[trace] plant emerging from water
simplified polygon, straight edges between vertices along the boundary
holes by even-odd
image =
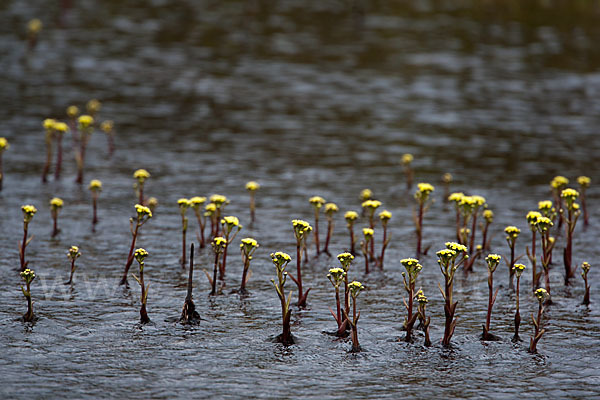
[[[358,339],[358,335],[357,324],[360,316],[360,312],[357,313],[357,305],[356,300],[359,294],[364,290],[364,286],[358,281],[354,281],[349,284],[350,297],[352,298],[352,316],[351,318],[344,309],[344,316],[350,326],[351,330],[351,334],[352,346],[351,352],[354,353],[360,352],[361,350]]]
[[[250,262],[252,259],[254,253],[259,246],[258,242],[253,238],[245,238],[241,240],[240,246],[242,255],[243,269],[241,283],[239,291],[240,294],[247,294],[246,285],[251,275],[250,266]]]
[[[559,212],[563,207],[561,192],[566,188],[569,183],[569,179],[563,176],[558,175],[554,177],[550,183],[551,192],[553,196],[554,200],[555,208],[559,213],[559,219],[558,224],[559,228],[562,227],[563,219],[563,214]]]
[[[31,291],[30,287],[32,283],[36,276],[34,271],[28,268],[23,271],[19,273],[21,277],[25,283],[26,289],[22,286],[21,287],[23,294],[27,300],[28,307],[27,311],[23,316],[23,320],[26,322],[32,322],[35,317],[33,311],[33,303],[31,297]]]
[[[285,285],[288,274],[285,270],[286,267],[291,260],[291,257],[286,253],[281,252],[271,253],[271,258],[276,268],[277,280],[271,279],[271,281],[275,288],[280,301],[282,312],[282,333],[277,337],[277,341],[286,346],[294,344],[294,340],[291,333],[290,321],[291,315],[290,304],[292,293],[290,290],[287,299],[285,295]]]
[[[325,203],[325,199],[319,196],[314,196],[309,199],[309,202],[313,207],[315,218],[314,235],[315,239],[316,255],[318,256],[320,253],[319,230],[319,215],[321,209]]]
[[[99,194],[102,190],[102,181],[95,179],[90,181],[88,188],[91,192],[92,196],[93,216],[92,221],[92,231],[95,232],[95,227],[98,222],[97,211],[97,205]]]
[[[221,224],[223,229],[223,233],[226,240],[225,249],[224,247],[222,261],[220,271],[220,279],[223,280],[225,276],[226,268],[226,261],[228,246],[235,238],[237,234],[242,228],[238,218],[234,216],[227,216],[221,219]],[[233,237],[231,235],[233,231]],[[234,233],[234,229],[236,229]]]
[[[486,321],[483,327],[483,332],[482,339],[487,341],[488,340],[495,340],[498,338],[496,336],[490,333],[490,326],[492,309],[497,297],[498,292],[499,288],[498,287],[494,293],[493,286],[493,274],[495,271],[501,260],[501,256],[497,254],[489,254],[485,259],[487,263],[488,267],[488,288],[489,292],[488,301],[488,307],[486,317]]]
[[[409,191],[412,187],[414,176],[414,172],[411,166],[414,159],[413,155],[409,153],[407,153],[402,156],[401,160],[401,164],[402,164],[405,176],[406,188]]]
[[[346,314],[350,314],[350,305],[349,298],[350,294],[348,274],[350,265],[354,259],[354,255],[348,252],[344,252],[337,255],[338,260],[339,260],[341,265],[344,272],[343,278],[344,284],[344,309]],[[345,336],[348,326],[348,322],[343,318],[340,326],[338,326],[337,336]]]
[[[33,238],[34,236],[28,237],[28,230],[29,224],[37,211],[36,207],[32,205],[23,205],[21,208],[23,213],[24,221],[24,233],[22,243],[19,244],[20,267],[20,271],[23,272],[27,267],[29,261],[25,261],[25,254],[26,248]]]
[[[114,129],[114,122],[111,120],[106,120],[101,123],[100,127],[102,131],[106,134],[107,138],[108,148],[108,153],[109,159],[113,155],[115,147],[114,142],[114,138],[115,134]]]
[[[438,286],[445,302],[444,308],[445,318],[445,328],[442,343],[444,347],[449,347],[451,338],[454,332],[457,321],[455,317],[455,312],[458,301],[453,302],[453,287],[455,272],[468,257],[466,246],[455,242],[446,242],[446,248],[437,252],[439,266],[444,278],[445,283],[444,290],[438,283]]]
[[[137,281],[141,288],[141,298],[140,319],[140,323],[144,324],[151,322],[148,316],[146,308],[149,284],[147,285],[144,284],[144,270],[145,260],[149,253],[143,248],[136,249],[134,254],[135,258],[139,265],[139,279],[133,272],[132,275]]]
[[[537,266],[536,251],[536,240],[537,224],[538,218],[542,217],[542,214],[537,211],[529,211],[526,216],[526,219],[530,227],[532,234],[531,251],[527,245],[526,249],[527,255],[531,263],[532,267],[532,289],[535,290],[539,285],[539,280],[542,273],[536,271]]]
[[[152,213],[148,207],[143,206],[140,204],[135,204],[136,215],[136,219],[130,218],[130,229],[132,236],[132,240],[129,252],[124,271],[120,284],[128,286],[127,276],[129,269],[133,262],[134,258],[134,251],[136,243],[137,238],[141,227],[152,217]]]
[[[53,226],[52,237],[53,237],[57,236],[60,231],[58,228],[58,215],[63,206],[63,200],[57,197],[55,197],[50,200],[50,209],[51,215],[53,222]]]
[[[211,286],[211,290],[210,295],[213,296],[217,294],[217,290],[216,286],[217,280],[217,271],[219,266],[219,262],[220,256],[223,252],[227,245],[227,240],[222,237],[216,237],[212,240],[211,244],[215,257],[213,270],[213,274],[212,279],[206,270],[204,270],[207,277]]]
[[[182,220],[182,256],[180,262],[183,268],[185,268],[187,262],[186,257],[187,250],[186,241],[187,232],[188,224],[188,218],[186,217],[186,213],[188,209],[191,205],[191,201],[185,198],[180,198],[177,203],[178,204],[179,210]]]
[[[540,234],[541,244],[541,250],[542,252],[540,258],[544,274],[546,291],[550,293],[549,268],[551,261],[551,253],[555,243],[554,237],[550,237],[550,229],[553,225],[552,221],[547,217],[542,216],[537,218],[536,225],[537,232]]]
[[[364,228],[362,229],[364,238],[360,243],[362,251],[365,261],[365,273],[368,274],[369,272],[369,243],[372,243],[373,241],[374,230],[371,228]]]
[[[143,205],[145,204],[144,191],[144,186],[146,181],[151,175],[147,170],[143,169],[139,169],[134,172],[133,177],[137,181],[134,184],[134,189],[136,190],[138,199],[138,204]]]
[[[452,174],[448,173],[444,173],[442,177],[442,183],[444,187],[444,192],[443,199],[444,197],[444,202],[448,202],[451,200],[449,199],[450,193],[450,185],[453,181],[453,177]]]
[[[510,262],[507,262],[508,269],[509,275],[509,288],[514,290],[514,277],[515,271],[514,267],[517,260],[515,252],[516,241],[520,233],[520,229],[515,226],[508,226],[503,230],[506,234],[506,240],[508,245],[510,249]]]
[[[565,269],[565,284],[568,285],[571,278],[574,277],[576,268],[572,266],[572,251],[573,247],[572,243],[574,230],[578,219],[581,213],[579,205],[575,201],[579,196],[579,192],[573,189],[568,188],[561,191],[561,197],[565,202],[567,213],[566,217],[563,216],[563,220],[567,223],[565,224],[566,238],[566,245],[563,252],[564,265]],[[563,214],[562,209],[560,214]]]
[[[0,191],[2,190],[3,184],[4,173],[3,172],[3,155],[4,151],[9,149],[10,145],[5,137],[0,137]]]
[[[220,235],[220,228],[219,224],[225,208],[229,201],[226,196],[218,194],[214,194],[209,197],[210,204],[207,204],[205,209],[209,214],[211,218],[211,236],[212,238],[216,237]],[[212,207],[208,207],[212,205]]]
[[[327,231],[325,244],[323,250],[327,255],[331,255],[328,249],[330,241],[334,226],[334,216],[339,210],[338,206],[334,203],[325,203],[325,214],[327,218]]]
[[[591,304],[590,303],[590,286],[588,283],[588,275],[591,265],[587,262],[583,262],[581,266],[582,271],[581,275],[584,281],[584,286],[585,290],[582,304],[587,305]]]
[[[43,168],[42,175],[42,182],[47,182],[47,177],[50,170],[51,162],[52,162],[53,146],[52,147],[55,130],[56,120],[48,118],[43,121],[43,126],[45,130],[46,157],[46,160]]]
[[[350,238],[350,245],[349,252],[354,255],[355,253],[356,255],[355,248],[354,222],[358,219],[358,213],[354,211],[347,211],[344,215],[347,224],[347,228],[349,232]]]
[[[250,196],[250,211],[251,223],[255,223],[255,195],[256,191],[260,188],[260,184],[254,181],[250,181],[246,183],[245,187],[248,192],[249,192]]]
[[[200,208],[206,201],[206,197],[200,196],[195,196],[190,199],[191,207],[193,210],[197,220],[199,228],[199,236],[197,233],[197,237],[199,242],[200,248],[205,248],[205,237],[204,232],[206,219],[205,221],[205,215],[201,212]]]
[[[381,202],[377,200],[369,199],[362,203],[363,212],[368,218],[369,224],[369,228],[374,232],[375,225],[375,221],[374,216],[377,208],[381,206]],[[368,254],[369,260],[375,260],[374,249],[374,240],[371,234],[370,245]]]
[[[62,143],[64,135],[69,129],[67,124],[63,122],[54,122],[54,131],[56,136],[57,152],[57,158],[55,172],[55,180],[59,180],[62,168],[63,152]]]
[[[382,224],[383,231],[383,235],[381,253],[378,262],[379,267],[383,270],[384,264],[385,251],[391,239],[391,235],[388,235],[387,229],[389,220],[392,218],[392,213],[387,210],[383,210],[383,211],[379,213],[379,217]]]
[[[537,319],[532,313],[531,317],[535,328],[534,334],[531,338],[530,342],[529,351],[531,353],[537,353],[537,344],[545,332],[545,329],[542,328],[542,320],[544,309],[545,309],[544,304],[550,295],[546,290],[542,288],[538,288],[534,293],[534,294],[538,301],[538,308]]]
[[[301,266],[301,254],[302,248],[305,244],[306,237],[311,233],[312,228],[308,222],[298,219],[294,219],[292,224],[296,241],[297,269],[297,276],[289,275],[290,277],[298,287],[298,307],[306,307],[306,299],[311,288],[307,289],[306,292],[303,292]]]
[[[580,185],[579,190],[580,195],[581,207],[583,211],[584,222],[584,226],[589,226],[589,216],[586,201],[586,190],[590,187],[591,181],[590,177],[584,176],[579,176],[577,179],[578,184]]]
[[[195,304],[193,301],[192,291],[193,287],[194,248],[193,242],[190,247],[189,268],[188,280],[187,287],[187,292],[182,311],[179,321],[184,324],[196,324],[200,322],[200,318],[199,314],[196,310]]]
[[[404,287],[407,293],[408,301],[404,300],[404,304],[408,313],[404,321],[404,328],[406,331],[405,342],[411,342],[412,338],[412,330],[418,316],[418,313],[413,313],[413,302],[415,298],[415,288],[416,280],[422,268],[422,266],[417,259],[411,258],[401,259],[401,263],[407,271],[402,273]]]
[[[475,247],[475,241],[477,225],[477,218],[482,208],[486,207],[486,199],[482,196],[474,195],[472,196],[463,196],[460,201],[460,205],[464,224],[460,234],[462,238],[461,243],[468,246],[468,253],[470,257],[465,263],[464,268],[465,272],[471,272],[475,261],[482,250]],[[470,231],[467,227],[470,220],[471,226]]]
[[[84,164],[86,149],[90,138],[94,128],[94,118],[90,115],[81,115],[78,119],[78,128],[80,133],[79,140],[79,147],[76,151],[77,175],[76,179],[76,183],[81,184],[83,183]]]
[[[465,195],[461,192],[454,192],[447,197],[448,201],[453,203],[455,208],[456,222],[455,220],[456,230],[456,240],[458,243],[465,244],[462,242],[461,229],[462,225],[461,224],[461,215],[462,215],[460,203],[462,198]]]
[[[340,287],[343,282],[347,281],[346,272],[341,268],[338,267],[329,269],[329,274],[328,272],[327,277],[333,286],[335,291],[336,309],[335,313],[330,307],[329,309],[337,324],[337,329],[336,334],[339,336],[345,334],[345,330],[346,329],[342,330],[342,326],[345,320],[342,318],[340,294]]]
[[[488,230],[491,223],[493,222],[494,214],[492,210],[488,209],[484,210],[482,214],[485,221],[485,223],[483,229],[482,238],[482,242],[481,247],[482,251],[489,250],[490,246],[491,239],[492,238],[488,239]]]
[[[426,308],[428,300],[423,291],[419,290],[416,295],[416,297],[418,304],[418,315],[420,322],[422,328],[425,336],[424,345],[427,347],[431,346],[431,342],[429,334],[430,318],[426,314]]]
[[[78,246],[71,246],[68,251],[67,255],[70,261],[70,275],[69,279],[65,284],[69,285],[70,284],[71,284],[73,279],[74,273],[76,269],[76,260],[81,256],[81,252],[79,250]]]
[[[516,308],[514,321],[515,331],[512,341],[516,343],[517,342],[521,341],[519,334],[519,329],[521,320],[520,313],[520,279],[522,274],[526,267],[524,264],[515,264],[513,268],[514,270],[514,274],[516,278]]]
[[[417,203],[417,212],[413,216],[416,230],[417,240],[417,251],[416,249],[417,258],[421,256],[422,251],[422,247],[423,217],[429,206],[431,202],[429,201],[430,195],[434,190],[434,186],[428,183],[419,183],[418,188],[414,195],[414,197]]]

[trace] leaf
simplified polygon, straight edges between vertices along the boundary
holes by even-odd
[[[439,283],[438,281],[438,287],[445,301],[446,299],[446,297],[443,289],[442,289],[440,284]]]
[[[202,269],[206,276],[208,280],[211,287],[212,287],[213,283],[213,281],[209,273],[206,269]]]
[[[29,245],[29,243],[33,240],[34,236],[35,235],[30,236],[26,241],[26,242],[25,246]]]
[[[139,284],[141,285],[141,281],[140,280],[136,275],[132,273],[131,275],[133,276],[138,283]]]
[[[248,273],[245,281],[244,284],[248,283],[248,282],[250,279],[252,275],[252,270],[248,269]]]
[[[333,310],[332,311],[331,307],[329,307],[329,310],[332,315],[337,323],[339,324],[340,322],[337,317]]]
[[[291,300],[292,295],[292,291],[290,290],[286,303],[286,309],[289,309],[289,305]]]
[[[496,298],[498,294],[499,290],[499,288],[497,288],[495,293],[492,299],[492,307],[495,304]]]

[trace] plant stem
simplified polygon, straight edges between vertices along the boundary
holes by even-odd
[[[348,230],[349,230],[350,238],[350,252],[353,256],[354,255],[356,254],[355,249],[355,238],[353,229],[353,225],[349,225]]]
[[[58,133],[57,138],[57,159],[55,173],[55,180],[59,180],[60,178],[62,163],[63,153],[62,148],[62,144],[63,134]]]
[[[315,209],[315,226],[314,233],[316,249],[316,253],[317,257],[320,253],[319,236],[319,209]]]
[[[27,244],[28,228],[28,223],[24,223],[24,232],[23,239],[20,251],[20,260],[21,272],[25,270],[26,268],[27,263],[25,261],[25,252]]]
[[[243,265],[244,263],[243,270],[242,279],[239,292],[243,294],[244,293],[246,293],[246,289],[245,287],[247,278],[247,274],[249,269],[250,264],[250,260],[248,256],[245,255],[247,254],[242,253]]]
[[[219,260],[219,252],[216,252],[215,254],[214,269],[213,274],[212,285],[210,295],[216,295],[217,272],[217,271]]]
[[[512,341],[516,342],[520,341],[519,332],[520,322],[521,320],[519,306],[519,300],[520,293],[519,295],[520,285],[520,276],[517,276],[516,281],[516,308],[514,321],[515,331]]]
[[[129,253],[125,267],[124,273],[120,282],[120,285],[124,285],[128,286],[127,277],[128,272],[134,260],[134,250],[138,233],[138,231],[140,226],[139,219],[136,225],[136,226],[132,236],[132,240]]]

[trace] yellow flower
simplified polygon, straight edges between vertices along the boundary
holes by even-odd
[[[227,240],[223,237],[215,237],[212,242],[213,248],[224,248],[227,244]]]
[[[457,204],[461,202],[462,198],[465,196],[464,193],[460,192],[454,192],[448,196],[448,201],[452,201],[457,203]]]
[[[443,183],[448,184],[452,182],[453,180],[453,176],[449,173],[445,173],[442,177],[442,179]]]
[[[151,211],[158,206],[158,200],[154,197],[150,197],[148,200],[148,205],[151,210]]]
[[[548,292],[544,289],[542,288],[538,288],[534,293],[534,294],[538,299],[539,302],[543,302],[549,296]]]
[[[577,199],[580,193],[576,190],[571,188],[568,188],[561,191],[561,197],[565,199],[568,204],[571,203]]]
[[[227,225],[230,227],[239,226],[239,220],[237,217],[233,216],[227,216],[223,218],[222,218],[220,222],[223,225]]]
[[[467,247],[464,245],[454,242],[446,242],[445,244],[446,248],[452,250],[456,252],[460,252],[465,253],[467,252]]]
[[[546,211],[547,210],[551,210],[553,205],[551,200],[545,200],[543,201],[539,201],[538,204],[538,209]]]
[[[434,186],[428,183],[418,183],[418,191],[423,193],[427,193],[428,194],[434,191]]]
[[[219,208],[224,204],[228,203],[228,199],[224,196],[219,194],[214,194],[210,196],[209,200],[213,203],[215,204],[216,208]]]
[[[353,211],[347,211],[344,215],[345,220],[349,223],[347,224],[352,224],[358,217],[359,216],[357,212]]]
[[[70,106],[66,108],[68,109],[66,110],[68,117],[72,119],[78,116],[79,114],[79,110],[77,106],[73,105]]]
[[[372,238],[374,234],[374,230],[370,228],[362,228],[363,234],[366,240],[368,241]]]
[[[494,272],[496,268],[501,260],[501,256],[497,254],[490,254],[484,259],[487,261],[489,270],[493,272]]]
[[[538,219],[542,217],[542,214],[536,211],[529,211],[526,216],[526,219],[527,221],[530,225],[533,230],[535,226],[536,226]]]
[[[81,256],[81,254],[79,251],[79,250],[78,246],[71,246],[67,254],[70,259],[75,259]]]
[[[371,190],[367,188],[365,188],[360,192],[359,199],[363,202],[372,198],[373,194]]]
[[[251,191],[255,191],[259,189],[260,187],[259,183],[258,183],[254,181],[248,181],[245,186],[246,190]]]
[[[27,29],[30,35],[37,35],[41,30],[43,26],[43,25],[40,19],[36,18],[29,20],[27,24]]]
[[[92,116],[88,115],[82,115],[78,118],[78,122],[81,129],[85,129],[90,127],[94,122],[94,118]]]
[[[488,209],[486,209],[485,211],[484,209],[483,215],[484,219],[489,223],[490,223],[493,221],[493,217],[494,215],[492,211]]]
[[[50,200],[50,204],[53,209],[55,209],[63,207],[63,200],[57,197],[55,197]]]
[[[417,292],[416,296],[417,300],[421,305],[425,305],[428,303],[428,299],[427,298],[424,294],[422,290],[421,289]]]
[[[445,249],[438,251],[436,254],[439,259],[439,262],[444,265],[448,264],[451,260],[454,260],[457,256],[457,252],[453,250],[449,249]]]
[[[518,278],[519,278],[525,269],[527,267],[523,264],[518,263],[514,265],[513,270],[514,270],[517,277]]]
[[[508,237],[517,239],[516,238],[520,233],[520,229],[515,226],[507,226],[504,230],[504,231],[508,236]]]
[[[274,264],[280,267],[285,264],[289,263],[291,260],[291,256],[288,254],[284,252],[277,252],[275,253],[271,253],[270,255]]]
[[[251,238],[245,238],[241,240],[240,248],[244,250],[248,254],[252,249],[260,247],[258,243],[255,239]]]
[[[356,298],[364,288],[364,286],[358,281],[352,281],[348,286],[350,293],[350,295],[354,298]]]
[[[303,220],[297,219],[293,219],[292,222],[293,227],[295,235],[297,240],[302,240],[302,239],[306,233],[307,234],[312,231],[312,228],[309,223]]]
[[[25,223],[29,223],[37,211],[36,207],[32,205],[24,205],[21,207],[24,217],[24,221]]]
[[[114,128],[114,124],[112,120],[106,120],[101,123],[101,127],[100,125],[102,131],[108,134],[112,133],[112,132]]]
[[[401,161],[403,165],[407,165],[411,164],[414,159],[413,155],[409,153],[403,154]]]
[[[380,220],[384,221],[385,222],[389,221],[392,217],[392,213],[387,210],[384,210],[380,212],[379,215]]]
[[[314,208],[318,210],[319,209],[325,204],[325,199],[319,196],[314,196],[310,198],[309,201],[313,206]]]
[[[179,199],[178,199],[177,203],[180,208],[182,208],[186,209],[191,206],[191,201],[185,198],[181,198]]]
[[[562,176],[555,176],[552,180],[550,184],[553,189],[560,190],[566,186],[569,182],[569,181],[566,177]]]
[[[64,133],[68,131],[68,126],[66,123],[62,122],[55,122],[54,126],[54,130],[59,133]]]
[[[216,206],[214,203],[210,203],[205,206],[205,211],[204,215],[207,216],[212,216],[213,214],[216,210]]]
[[[587,274],[589,272],[591,265],[587,262],[583,262],[581,266],[582,269],[584,274]]]
[[[145,259],[148,255],[148,253],[145,249],[141,248],[139,248],[135,250],[134,256],[138,263],[143,264]]]
[[[195,209],[198,209],[201,204],[205,203],[207,197],[195,196],[190,199],[191,207]]]
[[[346,273],[342,268],[336,267],[337,268],[333,268],[329,269],[329,273],[327,276],[331,282],[336,288],[339,287],[343,280]]]
[[[143,206],[139,204],[136,204],[135,207],[137,213],[140,218],[144,216],[148,216],[150,218],[152,217],[152,213],[150,209],[147,207]]]
[[[329,215],[333,215],[335,213],[339,211],[339,210],[338,206],[334,203],[326,203],[325,206],[325,213]]]
[[[371,214],[374,213],[375,209],[377,209],[382,204],[380,201],[376,200],[369,199],[369,200],[364,201],[361,205],[363,208],[368,209]]]
[[[354,257],[352,254],[348,252],[344,252],[337,255],[337,257],[340,262],[345,270],[347,270]]]
[[[579,176],[577,179],[578,184],[583,188],[587,188],[589,187],[591,183],[591,179],[589,177],[585,176]]]
[[[139,169],[135,171],[133,175],[134,179],[138,180],[139,183],[142,183],[151,176],[149,172],[147,170],[143,169]]]
[[[86,105],[86,110],[87,108],[88,113],[93,114],[97,113],[101,108],[101,102],[96,99],[90,99]]]
[[[1,152],[8,149],[10,146],[6,138],[4,137],[0,137],[0,152]]]
[[[102,183],[100,180],[94,179],[90,181],[88,188],[93,191],[98,190],[98,191],[102,189]]]
[[[20,271],[20,275],[24,281],[28,284],[32,282],[36,276],[34,271],[28,268],[21,272]]]
[[[553,226],[553,222],[549,219],[551,218],[541,216],[537,219],[536,223],[536,227],[540,232],[544,232],[548,230],[549,228]]]
[[[43,126],[46,131],[53,131],[55,126],[56,121],[54,119],[48,118],[43,121]]]
[[[410,268],[414,267],[419,264],[419,260],[414,258],[405,258],[400,261],[402,265],[406,268]]]

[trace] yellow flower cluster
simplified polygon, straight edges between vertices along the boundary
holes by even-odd
[[[589,177],[585,176],[579,176],[577,179],[577,181],[582,188],[584,188],[584,189],[589,187],[591,183],[591,179]]]
[[[429,197],[430,193],[434,191],[434,186],[428,183],[418,183],[418,188],[414,195],[414,198],[422,205],[426,202]]]
[[[253,248],[258,248],[259,246],[258,242],[255,239],[251,238],[245,238],[241,240],[240,248],[244,249],[248,254]]]
[[[138,218],[140,218],[144,216],[148,216],[150,218],[152,217],[152,213],[150,209],[147,207],[136,203],[135,208],[138,215]]]
[[[70,259],[75,259],[81,256],[81,254],[79,251],[79,250],[78,246],[71,246],[67,254]]]
[[[340,262],[345,270],[347,270],[354,257],[352,254],[348,252],[344,252],[337,255],[337,257]]]
[[[552,188],[558,191],[562,190],[569,182],[569,181],[570,180],[563,176],[555,176],[552,180],[550,184]]]
[[[325,199],[319,196],[314,196],[310,198],[309,201],[313,206],[317,210],[321,208],[325,203],[326,202]]]
[[[28,268],[26,269],[20,273],[20,275],[24,281],[28,284],[32,282],[36,276],[34,271]]]
[[[351,225],[359,216],[357,212],[353,211],[347,211],[344,215],[344,217],[348,224]]]
[[[297,240],[301,240],[304,236],[312,231],[312,229],[311,225],[307,222],[303,220],[299,219],[295,219],[291,221],[293,222],[292,223],[295,235],[297,239]]]
[[[493,219],[494,215],[492,211],[488,209],[487,209],[483,211],[483,216],[487,223],[489,223],[493,222]]]
[[[57,197],[55,197],[50,200],[50,205],[52,209],[57,209],[63,207],[63,200]]]
[[[523,264],[518,263],[513,266],[513,270],[514,270],[517,277],[518,278],[521,276],[526,267],[524,264]]]
[[[372,199],[373,193],[370,189],[366,188],[360,192],[359,198],[361,202]]]
[[[245,186],[246,190],[251,191],[251,192],[254,191],[258,190],[260,187],[260,186],[257,182],[253,181],[248,181]]]
[[[145,249],[141,248],[139,248],[135,250],[134,256],[137,261],[141,264],[143,264],[145,259],[148,255],[148,253]]]
[[[581,266],[581,267],[583,271],[582,275],[585,274],[587,274],[589,272],[591,265],[587,262],[583,262]]]
[[[62,134],[66,133],[68,130],[68,126],[66,123],[62,122],[55,122],[54,126],[54,130],[59,133]]]
[[[325,213],[330,216],[339,211],[339,210],[338,206],[334,203],[326,203],[325,206]]]
[[[112,133],[114,126],[114,124],[112,120],[106,120],[101,123],[101,130],[106,133],[108,134]]]
[[[488,264],[488,269],[492,272],[494,272],[501,260],[501,256],[497,254],[489,254],[485,259]]]
[[[344,276],[346,273],[342,268],[336,267],[337,268],[333,268],[329,269],[329,273],[327,276],[331,282],[335,287],[339,287],[344,278]]]
[[[516,239],[520,233],[520,229],[515,226],[507,226],[504,230],[504,232],[508,235],[507,238],[508,239]]]
[[[31,35],[37,35],[41,30],[43,26],[43,25],[40,19],[36,18],[35,18],[28,21],[27,26],[28,33]]]
[[[538,209],[544,211],[551,210],[553,206],[552,201],[548,200],[543,200],[545,201],[539,201],[538,204]]]
[[[77,106],[73,105],[72,105],[68,107],[67,106],[66,112],[69,118],[73,119],[79,115],[79,110]]]
[[[7,139],[4,137],[0,137],[0,152],[1,152],[8,149],[10,146]]]
[[[233,216],[227,216],[223,218],[222,218],[220,222],[222,225],[226,225],[231,228],[239,226],[239,220],[237,217]]]
[[[538,288],[534,293],[534,294],[537,298],[539,302],[543,302],[545,299],[549,297],[549,295],[547,291],[543,288]]]
[[[428,300],[424,293],[420,288],[419,290],[416,294],[416,298],[419,304],[424,305],[428,304]]]
[[[200,205],[201,205],[206,202],[206,197],[199,196],[195,196],[190,199],[191,207],[195,209],[198,209]]]
[[[579,193],[576,189],[568,188],[561,191],[561,197],[564,198],[568,209],[573,210],[573,209],[577,209],[579,207],[574,207],[575,203],[574,205],[575,200],[579,197]]]
[[[374,234],[374,230],[370,228],[363,228],[362,230],[366,241],[367,241],[371,240]]]
[[[527,221],[530,225],[531,229],[534,230],[537,224],[538,219],[542,217],[542,214],[537,211],[529,211],[526,216]]]
[[[392,213],[387,210],[384,210],[379,213],[379,218],[384,222],[385,222],[389,221],[392,217]]]
[[[419,260],[412,258],[405,258],[407,259],[403,259],[400,261],[402,265],[406,268],[413,267],[419,264]]]
[[[177,203],[180,209],[185,210],[191,206],[191,202],[189,199],[185,198],[181,198],[179,199],[178,199]]]
[[[90,190],[94,191],[98,190],[99,192],[102,188],[102,183],[100,180],[94,179],[95,180],[91,180],[88,187]]]
[[[549,228],[553,226],[553,223],[550,218],[541,216],[537,219],[536,224],[536,228],[537,228],[539,232],[544,232],[548,230]]]
[[[88,115],[81,115],[80,117],[79,115],[78,121],[79,127],[82,129],[86,129],[93,125],[94,121],[94,119],[92,116]]]
[[[211,202],[205,206],[205,211],[204,215],[209,217],[213,215],[216,210],[216,204]]]
[[[135,171],[133,175],[134,179],[138,180],[139,183],[142,183],[151,176],[149,172],[147,170],[143,169],[139,169]]]
[[[413,155],[409,153],[403,154],[401,161],[403,165],[407,165],[411,164],[414,159]]]
[[[86,107],[87,111],[91,114],[94,114],[98,112],[101,108],[101,103],[99,100],[95,99],[90,99],[86,105]]]
[[[379,201],[370,199],[365,201],[360,205],[364,208],[368,210],[371,214],[374,213],[375,209],[376,209],[383,204]]]
[[[466,246],[455,242],[446,242],[445,244],[446,248],[454,251],[458,253],[463,252],[461,253],[466,253],[467,251],[468,250]]]
[[[448,173],[445,173],[442,177],[442,182],[446,184],[450,184],[453,180],[453,178],[452,174]]]
[[[223,204],[227,204],[228,202],[228,200],[226,196],[218,194],[214,194],[209,197],[210,202],[215,204],[216,208],[220,208]]]
[[[25,223],[29,223],[37,211],[36,207],[32,205],[24,205],[21,207],[24,217],[24,221]]]
[[[275,253],[271,253],[270,257],[271,256],[273,263],[280,267],[284,264],[289,263],[292,259],[290,255],[284,252],[277,252]]]
[[[212,246],[215,252],[219,253],[225,248],[227,244],[227,240],[223,237],[215,237],[212,242]]]
[[[348,286],[350,293],[350,294],[354,299],[359,295],[362,290],[364,290],[364,286],[358,281],[352,281]]]
[[[404,266],[410,277],[412,281],[414,281],[421,270],[422,266],[417,259],[411,258],[401,259],[401,264]]]
[[[54,119],[48,118],[43,121],[43,125],[44,129],[46,129],[47,132],[52,132],[54,129],[56,122]]]
[[[464,196],[465,196],[464,193],[460,192],[454,192],[448,196],[448,201],[454,202],[458,205]]]

